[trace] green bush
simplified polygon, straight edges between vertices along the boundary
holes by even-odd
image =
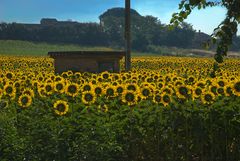
[[[142,102],[134,107],[121,106],[117,104],[108,104],[109,111],[105,112],[97,107],[91,107],[87,108],[82,105],[70,104],[71,112],[65,116],[56,116],[52,110],[51,105],[47,102],[42,101],[35,102],[32,106],[25,110],[21,109],[14,103],[10,103],[8,107],[0,108],[0,161],[67,161],[240,161],[240,98],[227,98],[218,101],[210,106],[200,104],[199,102],[190,102],[179,104],[173,104],[168,107],[158,106],[148,101]]]

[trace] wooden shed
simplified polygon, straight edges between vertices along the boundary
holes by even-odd
[[[62,72],[70,70],[74,72],[88,72],[97,73],[105,71],[114,72],[120,72],[120,60],[124,57],[125,53],[124,51],[63,51],[61,52],[49,52],[48,55],[52,58],[54,59],[54,65],[56,74],[57,73],[62,73]]]

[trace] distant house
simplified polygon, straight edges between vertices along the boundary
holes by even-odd
[[[41,18],[40,24],[43,25],[56,25],[58,23],[57,19],[53,18],[43,18],[42,20]]]
[[[56,73],[62,73],[62,72],[70,70],[74,72],[84,72],[99,73],[104,71],[115,72],[119,72],[120,70],[120,60],[124,57],[125,53],[124,51],[69,51],[63,52],[49,52],[48,54],[50,57],[54,59],[55,74]]]

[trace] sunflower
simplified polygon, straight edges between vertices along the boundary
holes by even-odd
[[[240,96],[240,81],[238,80],[239,81],[235,81],[232,86],[232,88],[234,95],[239,96]]]
[[[193,101],[194,100],[197,98],[200,98],[203,91],[203,89],[199,86],[195,86],[192,90]]]
[[[81,88],[82,88],[83,91],[91,91],[93,87],[93,84],[91,83],[87,83],[87,82],[83,84]]]
[[[74,83],[70,83],[68,84],[67,84],[65,89],[65,93],[70,96],[75,97],[77,96],[79,92],[79,88],[78,84]]]
[[[125,88],[120,84],[116,87],[116,91],[118,95],[120,95],[124,92]]]
[[[165,86],[160,90],[163,92],[165,92],[169,94],[170,95],[172,95],[174,92],[172,88],[168,85],[169,86]]]
[[[151,88],[148,86],[143,86],[140,90],[140,94],[142,99],[146,99],[150,97],[151,95],[152,97],[152,93],[153,93]]]
[[[195,77],[193,76],[189,76],[187,80],[189,84],[193,84],[195,81]]]
[[[64,93],[65,89],[65,83],[62,81],[58,81],[54,83],[54,90],[59,93]]]
[[[129,90],[134,91],[138,91],[139,90],[139,86],[138,88],[137,84],[131,84],[133,83],[129,84],[126,84],[126,89]]]
[[[163,103],[162,102],[162,97],[160,93],[156,94],[155,94],[153,98],[153,102],[157,104]]]
[[[231,85],[228,85],[224,86],[225,95],[228,96],[232,96],[233,95],[233,91]]]
[[[26,94],[31,96],[33,99],[35,95],[33,90],[29,88],[25,88],[22,93],[22,94]]]
[[[107,98],[112,98],[116,96],[116,87],[111,85],[107,85],[104,90],[104,93]]]
[[[164,106],[168,106],[172,101],[172,99],[170,95],[166,92],[165,92],[161,94],[161,99],[162,97],[161,102]]]
[[[67,114],[68,110],[69,110],[69,106],[67,102],[62,100],[59,100],[55,102],[53,106],[54,110],[55,113],[60,116]]]
[[[96,101],[96,97],[93,91],[84,91],[82,94],[82,95],[81,99],[84,104],[86,105],[90,105],[95,103]]]
[[[8,96],[12,99],[14,99],[16,94],[16,88],[11,84],[8,83],[4,85],[4,94]]]
[[[177,85],[175,89],[177,97],[183,99],[187,99],[191,93],[191,89],[187,86],[183,85],[179,85],[178,87]]]
[[[206,82],[202,81],[199,81],[195,83],[195,86],[197,86],[203,89],[205,86]]]
[[[158,82],[157,84],[157,88],[160,89],[164,87],[164,83],[162,82]]]
[[[53,92],[53,84],[51,83],[45,83],[44,86],[45,93],[48,95],[51,95]]]
[[[99,85],[95,85],[94,87],[93,85],[93,90],[95,94],[95,95],[100,96],[103,92],[103,90],[101,86]]]
[[[102,105],[98,105],[98,108],[97,106],[99,113],[100,111],[107,112],[109,111],[109,107],[105,104],[100,104]]]
[[[121,99],[123,103],[125,103],[130,106],[135,105],[137,103],[138,97],[137,99],[137,94],[133,91],[129,90],[125,90],[122,94],[122,99]]]
[[[55,76],[55,80],[56,82],[60,81],[64,81],[64,78],[58,75],[59,76]]]
[[[225,80],[221,79],[217,81],[217,83],[220,87],[224,87],[227,83]]]
[[[8,101],[4,100],[0,100],[0,110],[8,107]],[[0,96],[0,98],[1,98],[1,97]]]
[[[10,72],[7,72],[6,74],[6,78],[10,80],[14,77],[14,73]]]
[[[217,94],[222,95],[222,96],[225,95],[225,91],[224,87],[220,86],[217,88]]]
[[[204,94],[201,95],[201,101],[205,104],[209,104],[213,103],[215,99],[215,95],[211,92],[210,91],[206,91],[202,93]]]
[[[32,103],[32,97],[30,95],[26,94],[21,94],[23,95],[19,96],[18,103],[22,108],[26,108],[30,106]]]
[[[107,71],[101,73],[101,77],[103,80],[107,80],[110,76],[110,73]]]

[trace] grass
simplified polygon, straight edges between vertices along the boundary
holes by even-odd
[[[65,44],[54,44],[39,42],[33,42],[14,40],[0,40],[0,55],[15,56],[47,56],[48,51],[79,51],[83,50],[100,51],[108,51],[117,50],[112,48],[104,47],[90,47],[77,45]],[[160,55],[169,56],[181,56],[200,57],[213,57],[215,53],[216,52],[203,50],[189,49],[182,49],[171,47],[155,47],[153,46],[151,50],[152,52],[150,53],[132,52],[132,56],[162,56]],[[240,57],[240,53],[237,53],[229,52],[228,56],[229,55],[236,57]]]
[[[11,40],[0,40],[0,55],[24,56],[47,56],[47,53],[50,51],[70,51],[89,50],[96,50],[105,51],[105,50],[109,51],[113,50],[111,48],[103,47],[85,47],[77,45],[57,44],[41,43],[37,43],[25,41]]]

